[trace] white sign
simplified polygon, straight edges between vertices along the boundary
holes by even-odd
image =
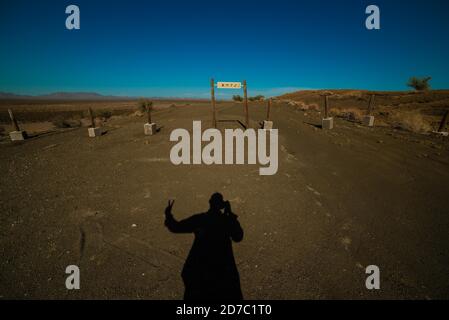
[[[222,89],[241,89],[242,85],[241,82],[217,82],[217,88]]]

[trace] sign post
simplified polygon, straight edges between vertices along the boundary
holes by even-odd
[[[212,118],[212,125],[215,127],[213,128],[217,128],[216,113],[216,107],[215,96],[215,92],[214,88],[215,86],[214,79],[211,79],[210,86],[211,84],[211,97],[213,113]]]
[[[244,98],[245,117],[245,121],[246,129],[250,128],[249,127],[249,122],[248,105],[247,87],[247,83],[245,79],[243,82]]]
[[[241,89],[242,85],[240,82],[217,82],[217,88],[220,89]]]
[[[245,79],[243,82],[217,82],[216,85],[217,89],[242,89],[243,86],[244,94],[244,99],[245,119],[245,128],[247,129],[249,126],[249,117],[248,104],[247,87],[247,83]],[[214,128],[217,128],[216,110],[215,89],[215,82],[212,78],[210,82],[211,89],[211,93],[212,113],[212,121]]]

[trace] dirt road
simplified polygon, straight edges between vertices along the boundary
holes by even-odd
[[[210,194],[219,191],[229,200],[245,232],[244,241],[233,246],[245,299],[340,299],[399,298],[426,299],[449,298],[449,143],[443,139],[410,134],[386,128],[368,128],[338,119],[334,131],[323,131],[315,126],[321,121],[316,113],[305,113],[286,105],[274,105],[272,117],[279,132],[279,172],[273,176],[259,176],[259,166],[250,165],[220,166],[174,166],[169,159],[171,130],[178,128],[192,129],[192,120],[201,120],[210,127],[210,107],[193,105],[159,111],[152,117],[163,128],[156,136],[143,136],[143,118],[126,117],[108,122],[108,133],[99,138],[89,139],[85,128],[41,136],[19,144],[3,140],[0,145],[0,209],[1,213],[0,264],[0,298],[113,298],[180,299],[184,293],[180,273],[194,236],[170,234],[163,225],[164,209],[168,199],[175,198],[174,214],[178,219],[206,211]],[[81,268],[81,291],[68,291],[65,287],[65,268],[73,263]],[[365,267],[376,264],[381,270],[381,291],[368,291],[365,286]],[[242,105],[226,103],[218,106],[220,119],[243,118]],[[264,117],[265,109],[260,103],[250,106],[253,128]],[[220,123],[220,128],[236,126],[230,123]]]

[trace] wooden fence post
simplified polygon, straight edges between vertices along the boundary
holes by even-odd
[[[447,110],[444,115],[441,122],[439,127],[438,132],[443,132],[444,128],[445,129],[447,121],[449,117],[449,110]]]
[[[324,113],[324,118],[327,119],[329,114],[328,101],[328,96],[326,93],[325,98],[325,104],[324,109],[325,115]]]
[[[375,97],[375,96],[373,93],[370,97],[368,109],[367,114],[369,116],[373,115],[372,114],[373,108]]]
[[[271,105],[271,99],[272,98],[268,99],[267,114],[267,121],[270,121]]]
[[[20,129],[16,119],[15,118],[12,110],[10,109],[8,109],[8,112],[15,131],[20,131]]]
[[[91,127],[94,128],[95,128],[95,121],[92,109],[91,108],[90,106],[88,109],[88,111],[89,117],[91,121]]]
[[[148,102],[146,107],[147,111],[148,123],[150,124],[152,123],[151,110],[153,106],[153,102]]]

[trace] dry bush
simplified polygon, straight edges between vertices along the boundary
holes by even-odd
[[[302,111],[308,111],[309,109],[308,105],[301,101],[297,102],[295,102],[295,106],[300,107],[298,108]]]
[[[319,111],[320,109],[318,105],[314,103],[310,104],[308,104],[302,101],[297,101],[299,102],[295,102],[295,106],[300,107],[298,108],[302,111]]]
[[[313,103],[309,104],[308,105],[309,110],[315,111],[319,111],[320,109],[321,108],[317,105],[319,104]]]
[[[243,100],[243,98],[239,95],[233,95],[232,99],[234,100],[232,101],[238,102],[242,102]]]
[[[418,91],[430,90],[430,86],[429,81],[433,78],[429,77],[420,78],[416,77],[411,77],[407,83],[407,87],[408,86]]]
[[[364,115],[363,111],[359,109],[355,108],[351,108],[339,109],[331,108],[331,113],[337,117],[345,119],[352,121],[361,121]]]
[[[262,95],[256,95],[258,96],[250,97],[249,96],[248,100],[253,102],[256,101],[264,101],[265,99],[266,98]]]
[[[144,116],[144,112],[143,112],[139,110],[138,110],[134,112],[133,111],[132,116],[138,117],[142,117]]]
[[[428,132],[432,130],[431,126],[424,118],[422,114],[418,111],[409,111],[407,112],[397,112],[390,114],[390,119],[395,127],[404,130],[420,133]]]
[[[142,114],[146,112],[148,107],[149,106],[151,102],[147,99],[140,99],[137,103],[137,111],[141,112]]]
[[[107,119],[111,118],[112,114],[112,112],[108,110],[102,110],[98,112],[99,117],[103,118],[107,120]]]
[[[58,128],[74,128],[81,127],[81,122],[80,120],[70,119],[65,119],[61,116],[57,116],[59,117],[54,118],[52,122],[53,125]]]

